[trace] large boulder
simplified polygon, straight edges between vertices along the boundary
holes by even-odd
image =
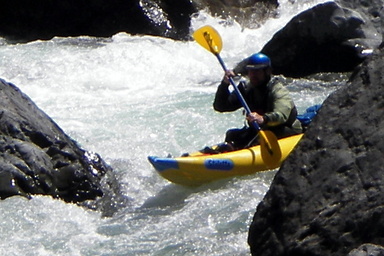
[[[384,199],[383,195],[384,181],[384,112],[384,77],[381,73],[384,69],[384,52],[380,48],[354,72],[349,83],[329,96],[298,146],[285,162],[277,173],[268,192],[258,207],[250,228],[248,241],[253,255],[274,256],[295,256],[322,255],[345,256],[351,251],[366,243],[384,245]]]
[[[104,162],[98,154],[86,151],[80,148],[75,141],[65,134],[59,126],[41,110],[24,94],[15,86],[0,79],[0,200],[12,196],[19,195],[29,198],[33,195],[38,194],[48,195],[66,201],[80,204],[84,203],[91,207],[99,207],[107,216],[117,209],[117,204],[127,201],[120,193],[117,182],[113,175],[111,167]]]
[[[301,77],[320,72],[347,72],[351,71],[359,64],[382,42],[381,24],[383,21],[382,13],[383,0],[372,0],[362,4],[354,2],[330,2],[318,5],[308,10],[301,13],[295,17],[282,29],[276,33],[273,38],[260,50],[271,58],[273,67],[274,74],[282,74],[288,77]],[[244,67],[247,60],[246,58],[235,67],[235,71],[242,74],[246,73]],[[370,7],[368,11],[366,5]]]
[[[277,0],[246,0],[248,1],[240,0],[193,0],[193,2],[199,10],[203,9],[208,11],[212,16],[219,17],[228,21],[228,22],[235,21],[240,24],[244,28],[250,28],[252,29],[260,27],[268,18],[272,18],[278,16],[277,8],[279,4]]]
[[[197,11],[191,1],[187,0],[171,0],[149,1],[127,0],[13,0],[0,0],[1,11],[0,20],[0,37],[3,37],[10,41],[19,42],[23,42],[41,39],[50,39],[55,36],[78,36],[85,35],[101,37],[108,37],[120,32],[126,32],[132,34],[144,34],[168,37],[176,39],[185,39],[189,38],[190,15]]]

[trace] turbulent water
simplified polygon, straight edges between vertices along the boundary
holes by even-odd
[[[107,39],[85,37],[71,38],[57,38],[47,41],[37,41],[26,44],[12,45],[0,40],[0,77],[16,85],[25,93],[67,133],[85,149],[99,153],[113,168],[119,178],[124,195],[130,198],[131,203],[109,218],[103,218],[99,212],[89,210],[48,197],[36,196],[29,200],[17,197],[9,198],[0,202],[0,255],[227,255],[249,255],[247,232],[257,205],[265,194],[273,178],[275,171],[217,182],[193,189],[174,185],[159,177],[147,161],[147,155],[180,155],[223,140],[226,129],[244,125],[241,111],[225,114],[216,113],[212,108],[214,93],[223,73],[219,64],[214,56],[194,42],[179,42],[162,38],[146,36],[134,36],[121,33]],[[296,14],[322,1],[310,0],[297,3],[290,1],[282,2],[279,17],[268,21],[258,30],[243,30],[235,23],[215,19],[204,13],[194,18],[191,30],[207,24],[214,26],[222,36],[224,45],[221,55],[228,67],[232,67],[243,58],[257,51]],[[313,78],[304,80],[286,80],[300,113],[313,104],[319,104],[341,84],[333,78],[321,80]]]

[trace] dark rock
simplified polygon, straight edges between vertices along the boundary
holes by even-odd
[[[11,196],[18,195],[29,197],[35,194],[49,195],[53,197],[62,199],[67,202],[92,204],[86,200],[99,200],[106,196],[111,199],[113,203],[107,201],[108,207],[96,202],[92,203],[110,214],[115,209],[117,205],[128,201],[120,194],[110,167],[97,154],[86,151],[82,149],[58,127],[56,123],[43,112],[24,94],[15,86],[0,79],[0,186],[0,198],[4,199]],[[103,185],[107,176],[110,186]]]
[[[366,55],[379,46],[382,41],[382,35],[379,24],[382,22],[381,12],[371,10],[379,10],[383,5],[383,1],[378,1],[372,0],[370,4],[371,11],[367,11],[362,7],[357,4],[349,4],[330,2],[321,4],[302,13],[293,18],[284,28],[277,32],[269,42],[265,45],[261,51],[270,57],[272,61],[273,69],[275,74],[282,74],[288,77],[301,77],[316,73],[325,72],[347,72],[351,71],[359,64],[363,61]],[[247,59],[245,59],[235,67],[235,71],[243,74],[246,72],[244,68]]]
[[[274,179],[270,189],[258,207],[249,231],[249,239],[252,255],[295,256],[326,255],[343,256],[363,244],[368,243],[384,245],[384,199],[383,195],[384,179],[382,174],[384,163],[384,77],[382,73],[384,66],[384,53],[381,48],[365,61],[354,73],[349,84],[330,95],[325,102],[296,149],[283,164]]]
[[[79,36],[84,35],[100,37],[109,37],[119,32],[126,32],[132,34],[143,34],[167,37],[179,40],[190,40],[190,26],[191,16],[199,10],[206,9],[213,15],[229,20],[233,19],[245,27],[252,28],[259,27],[266,19],[277,16],[278,0],[250,0],[246,1],[238,0],[169,0],[149,1],[129,0],[112,0],[108,1],[96,0],[16,0],[12,1],[0,0],[2,11],[0,18],[0,36],[11,42],[26,42],[41,39],[46,40],[56,36]]]
[[[193,0],[194,4],[196,5],[198,9],[203,9],[208,10],[210,14],[214,16],[219,17],[228,21],[233,20],[239,23],[242,27],[254,29],[260,27],[268,18],[272,18],[278,16],[277,8],[279,4],[277,0],[246,0],[248,1],[240,0]]]
[[[374,26],[379,34],[379,35],[383,35],[384,21],[384,15],[383,8],[384,10],[383,1],[381,0],[361,0],[357,1],[341,0],[336,0],[337,3],[346,8],[353,10],[358,9],[358,12],[362,14],[368,21],[368,22]],[[371,32],[376,33],[373,29]],[[374,35],[370,36],[373,37]]]
[[[23,42],[41,39],[50,39],[55,36],[79,36],[84,35],[102,37],[108,37],[120,32],[126,32],[132,34],[144,34],[169,37],[176,39],[185,39],[189,38],[190,15],[196,11],[193,5],[189,0],[172,0],[150,1],[128,0],[111,0],[107,1],[99,0],[16,0],[10,1],[4,0],[0,0],[1,11],[0,20],[0,36],[15,42]]]

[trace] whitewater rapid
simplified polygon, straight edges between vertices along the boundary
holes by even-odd
[[[248,229],[257,205],[261,201],[271,182],[275,171],[213,183],[197,188],[186,188],[171,184],[159,177],[147,161],[147,155],[179,155],[222,141],[226,129],[243,126],[243,117],[240,110],[234,113],[218,114],[212,108],[212,102],[216,87],[222,76],[222,69],[214,56],[194,42],[180,42],[158,37],[144,36],[134,36],[124,33],[119,33],[110,38],[95,38],[89,37],[63,38],[12,45],[0,40],[0,78],[16,85],[26,94],[68,134],[85,149],[99,153],[113,168],[119,179],[124,195],[130,198],[130,203],[111,218],[102,218],[99,212],[89,210],[44,196],[35,196],[30,200],[18,197],[9,198],[0,202],[0,240],[0,255],[218,255],[249,255],[249,249],[246,242]],[[269,20],[260,28],[255,30],[243,29],[237,24],[217,19],[203,12],[193,19],[191,31],[208,24],[214,26],[222,37],[224,46],[221,55],[228,67],[232,67],[239,61],[262,48],[265,43],[297,13],[323,1],[312,0],[293,4],[289,1],[281,2],[279,18]],[[288,86],[300,112],[312,105],[320,103],[339,86],[337,81],[326,82],[310,78],[305,80],[291,80]]]

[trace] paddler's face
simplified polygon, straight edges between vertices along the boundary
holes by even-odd
[[[248,75],[250,82],[253,86],[257,86],[261,84],[265,84],[265,82],[267,78],[267,74],[265,69],[248,69]]]

